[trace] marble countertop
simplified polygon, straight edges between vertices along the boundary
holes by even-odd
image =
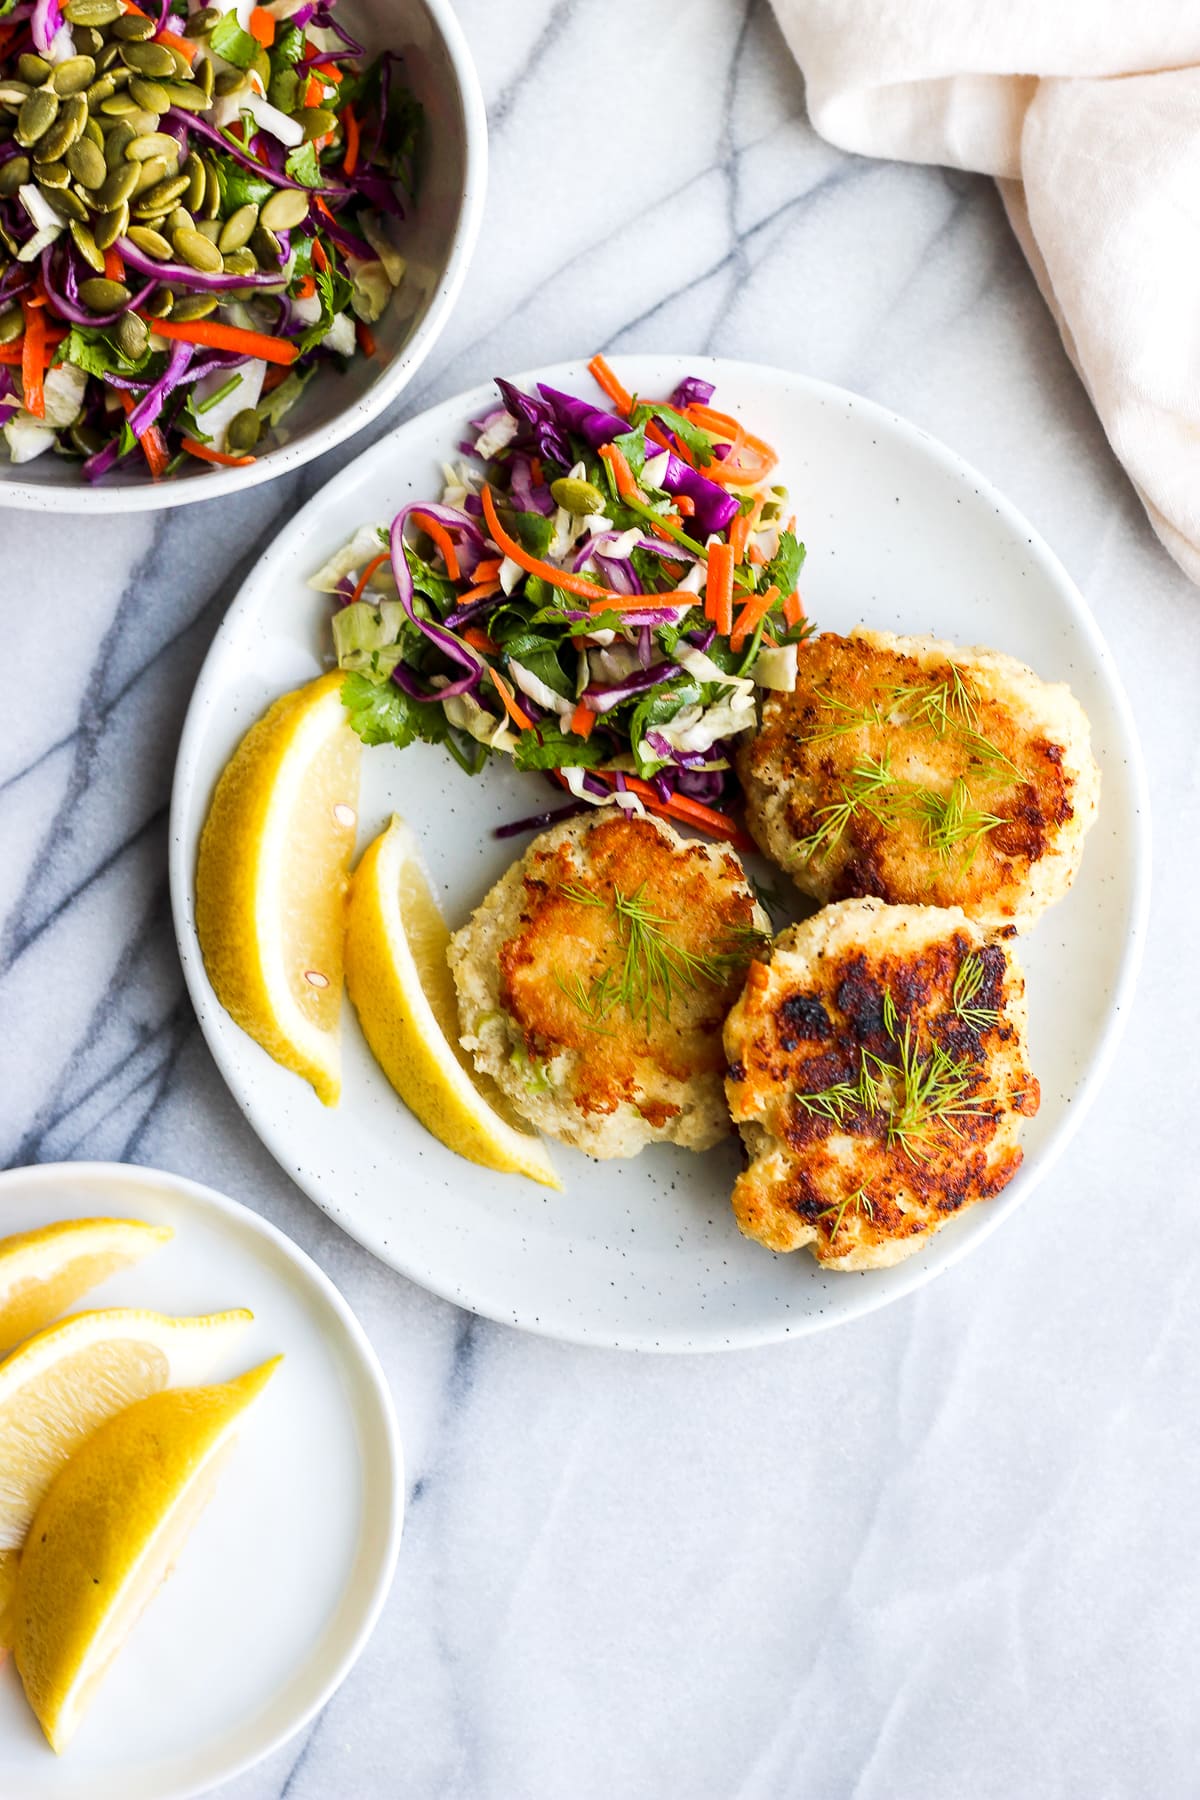
[[[925,426],[982,468],[1037,524],[1082,586],[1121,666],[1143,734],[1160,842],[1153,925],[1138,1001],[1105,1092],[1051,1178],[986,1248],[927,1290],[849,1328],[777,1349],[712,1358],[643,1359],[558,1346],[468,1317],[375,1264],[295,1189],[255,1140],[217,1076],[184,994],[167,911],[166,819],[171,762],[192,683],[225,606],[276,526],[368,440],[221,508],[91,522],[4,513],[6,646],[0,665],[0,1144],[4,1161],[123,1158],[186,1172],[257,1206],[318,1258],[358,1310],[394,1384],[413,1486],[397,1582],[381,1625],[357,1670],[309,1731],[226,1791],[232,1800],[383,1800],[398,1793],[478,1800],[777,1800],[1179,1795],[1195,1791],[1200,1552],[1193,1522],[1200,1467],[1192,1409],[1200,1347],[1194,1170],[1179,1141],[1196,1112],[1196,1074],[1185,1051],[1200,989],[1194,917],[1200,777],[1193,725],[1200,682],[1200,598],[1161,551],[1087,404],[987,180],[841,156],[807,127],[802,86],[763,0],[621,0],[511,7],[461,0],[491,111],[493,176],[482,240],[456,316],[389,423],[493,374],[583,353],[678,348],[780,363],[862,391]],[[602,157],[577,148],[581,68],[626,121]]]

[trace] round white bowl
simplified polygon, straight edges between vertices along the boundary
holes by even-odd
[[[12,465],[0,444],[0,506],[59,512],[110,513],[160,509],[220,497],[272,479],[333,448],[374,420],[402,391],[434,345],[460,292],[477,236],[486,191],[487,133],[485,106],[471,54],[448,0],[345,0],[339,15],[371,53],[390,47],[405,54],[405,76],[426,111],[426,158],[418,204],[406,223],[401,247],[409,262],[406,277],[374,331],[378,348],[374,358],[356,357],[345,374],[321,371],[284,423],[288,441],[271,444],[249,467],[218,469],[200,465],[157,483],[133,462],[92,486],[76,464],[48,452],[28,464]]]

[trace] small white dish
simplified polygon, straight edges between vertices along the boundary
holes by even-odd
[[[388,47],[405,53],[405,77],[426,111],[428,153],[417,203],[403,229],[402,248],[409,264],[405,279],[374,331],[377,347],[374,358],[355,357],[344,374],[322,370],[285,420],[286,440],[263,450],[251,466],[218,469],[199,463],[157,483],[133,460],[93,485],[82,476],[79,465],[48,452],[30,463],[13,466],[0,442],[0,505],[38,511],[105,514],[165,509],[240,492],[298,468],[364,428],[399,396],[436,343],[462,288],[482,218],[487,178],[487,127],[485,106],[469,46],[448,0],[344,0],[338,15],[372,55]]]
[[[25,1701],[11,1657],[0,1670],[0,1794],[21,1800],[186,1800],[238,1775],[282,1744],[322,1707],[361,1654],[388,1593],[398,1552],[404,1495],[402,1458],[387,1381],[360,1326],[338,1291],[306,1254],[260,1216],[206,1187],[143,1167],[79,1163],[22,1168],[0,1174],[0,1231],[5,1235],[74,1216],[127,1216],[174,1227],[174,1239],[143,1262],[92,1291],[79,1307],[136,1306],[179,1316],[245,1306],[255,1313],[228,1366],[213,1369],[211,1380],[225,1380],[282,1351],[286,1360],[244,1420],[213,1497],[181,1552],[176,1568],[134,1628],[64,1756],[53,1755]]]
[[[1075,888],[1022,945],[1030,999],[1032,1064],[1042,1083],[1042,1111],[1024,1130],[1025,1166],[1003,1194],[952,1223],[921,1253],[894,1269],[854,1275],[820,1270],[805,1252],[778,1258],[738,1235],[728,1200],[740,1155],[735,1141],[702,1156],[660,1145],[627,1162],[597,1164],[556,1144],[551,1149],[567,1188],[561,1196],[463,1162],[434,1141],[391,1091],[346,1008],[344,1099],[332,1112],[237,1028],[214,999],[194,935],[193,890],[197,841],[218,774],[242,735],[274,698],[328,666],[330,602],[307,587],[307,577],[364,521],[387,522],[404,502],[441,495],[440,466],[494,394],[482,387],[410,421],[354,462],[277,535],[232,605],[198,680],[181,743],[172,800],[170,870],[176,934],[192,999],[214,1058],[250,1123],[290,1175],[347,1230],[394,1268],[446,1297],[491,1317],[566,1339],[644,1349],[722,1349],[795,1336],[850,1319],[910,1292],[973,1248],[1019,1205],[1060,1154],[1096,1092],[1124,1022],[1140,956],[1149,895],[1149,820],[1137,732],[1109,653],[1072,579],[1030,525],[975,471],[928,435],[864,399],[792,373],[702,357],[620,358],[617,372],[632,392],[663,396],[688,372],[717,383],[715,403],[774,444],[809,553],[801,584],[809,613],[820,627],[845,631],[857,623],[997,647],[1070,684],[1089,714],[1103,781],[1101,807]],[[530,839],[496,841],[493,827],[557,804],[541,780],[495,765],[473,781],[433,746],[364,753],[360,847],[398,810],[418,832],[451,924],[458,926]],[[518,377],[589,395],[592,381],[577,363]]]

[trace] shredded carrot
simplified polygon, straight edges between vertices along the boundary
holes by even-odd
[[[621,414],[627,416],[633,405],[632,397],[616,376],[602,355],[596,354],[586,367],[598,385],[612,401]]]
[[[173,32],[164,28],[155,34],[153,41],[179,51],[189,63],[193,62],[200,47],[199,42],[187,38],[180,32]]]
[[[322,71],[324,80],[335,85],[340,85],[342,78],[342,72],[333,62],[327,62]]]
[[[772,585],[761,593],[751,596],[741,610],[730,636],[730,648],[736,652],[741,648],[746,638],[769,612],[777,599],[779,591],[777,586]]]
[[[489,666],[488,672],[499,693],[506,711],[520,730],[533,730],[533,723],[516,701],[512,689],[504,678],[494,669]]]
[[[324,272],[329,268],[329,260],[319,239],[314,237],[312,241],[312,261],[319,271]]]
[[[217,465],[238,467],[253,464],[256,459],[251,455],[236,455],[216,451],[185,435],[181,440],[183,449],[196,458]]]
[[[612,473],[618,496],[622,499],[638,498],[638,489],[628,462],[623,453],[615,444],[610,443],[599,446],[598,454]]]
[[[32,304],[23,297],[22,306],[25,322],[21,365],[24,408],[33,416],[41,418],[45,417],[44,372],[44,358],[46,319],[44,310]]]
[[[456,548],[448,530],[432,515],[422,512],[415,512],[412,516],[418,524],[434,542],[442,554],[448,576],[453,581],[460,580],[460,570]]]
[[[314,278],[310,275],[306,275],[297,285],[296,294],[298,298],[306,299],[312,297],[316,291],[316,284]]]
[[[645,430],[648,437],[662,448],[682,456],[687,455],[682,446],[675,445],[654,419],[646,420]],[[689,463],[691,458],[687,456]]]
[[[373,333],[364,321],[358,320],[356,324],[356,338],[362,353],[369,358],[374,356],[376,352],[376,340]]]
[[[695,513],[695,504],[693,499],[685,494],[677,494],[674,498],[678,513],[685,518],[693,517]]]
[[[278,365],[270,365],[264,374],[262,390],[264,394],[271,392],[283,382],[288,377],[288,370]]]
[[[348,104],[342,110],[341,117],[345,141],[345,153],[343,161],[343,169],[346,176],[352,176],[357,165],[360,145],[360,128],[352,105]]]
[[[747,549],[746,559],[750,564],[758,566],[765,564],[768,559],[764,551],[757,547],[752,545]]]
[[[580,700],[569,720],[569,729],[585,739],[589,737],[593,729],[596,718],[595,712]]]
[[[665,606],[694,605],[698,596],[689,590],[670,590],[656,593],[642,593],[630,595],[614,595],[610,598],[591,602],[589,611],[598,614],[611,611],[626,611],[635,612]]]
[[[674,794],[664,803],[650,785],[634,775],[625,775],[625,787],[638,795],[649,812],[688,823],[712,836],[727,840],[744,849],[754,849],[752,842],[731,818],[684,795]],[[615,776],[611,771],[597,769],[589,772],[598,776],[611,787],[615,787]],[[561,785],[566,785],[559,774]]]
[[[208,318],[181,323],[167,319],[145,318],[144,322],[153,331],[162,336],[214,348],[233,350],[277,364],[291,365],[298,355],[296,344],[287,340],[268,336],[262,333],[224,324]]]
[[[536,575],[549,584],[590,600],[619,598],[595,583],[545,562],[530,553],[505,531],[499,520],[490,486],[484,484],[481,496],[485,520],[492,540],[501,551],[529,573]]]
[[[540,457],[532,454],[530,461],[531,478],[533,485],[538,486],[542,485],[544,481],[544,467]]]
[[[103,252],[106,279],[119,282],[124,280],[125,273],[125,266],[121,255],[114,244]]]
[[[477,563],[474,573],[474,578],[477,583],[484,583],[494,581],[499,575],[503,558],[486,558]]]
[[[487,654],[494,654],[498,652],[499,647],[491,637],[481,628],[472,626],[465,629],[460,634],[465,641],[473,647]]]
[[[711,545],[708,552],[707,578],[705,597],[705,616],[715,624],[719,636],[729,636],[732,625],[733,551],[728,543],[719,542]]]
[[[360,600],[369,581],[378,568],[389,560],[389,552],[382,552],[370,561],[361,575],[352,595],[352,603]]]
[[[163,475],[170,459],[165,439],[157,426],[153,424],[138,436],[138,442],[144,454],[153,479],[158,480]],[[119,398],[128,419],[135,411],[137,403],[132,394],[126,391],[119,391]]]
[[[778,460],[775,450],[762,439],[747,433],[735,418],[704,405],[692,402],[685,410],[685,417],[719,440],[730,442],[730,453],[724,460],[714,459],[706,468],[707,477],[723,485],[749,485],[766,478]]]
[[[750,513],[739,513],[734,519],[729,532],[729,542],[733,555],[735,565],[740,565],[745,554],[750,526]]]
[[[322,81],[310,74],[305,90],[304,105],[308,108],[319,107],[324,95],[324,87]]]
[[[256,5],[250,13],[248,30],[251,36],[265,49],[271,47],[274,42],[276,31],[275,16],[262,6]]]
[[[495,580],[480,582],[457,597],[458,605],[489,598],[500,591],[500,583]]]
[[[802,600],[798,591],[794,591],[785,600],[783,608],[783,615],[788,628],[794,627],[803,622],[806,616]]]
[[[68,335],[66,331],[56,326],[47,326],[44,335],[44,344],[41,361],[44,370],[53,363],[56,347]],[[0,347],[0,365],[22,367],[24,360],[24,335],[11,343]]]

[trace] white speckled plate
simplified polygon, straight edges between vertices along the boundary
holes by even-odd
[[[720,1349],[793,1336],[843,1321],[907,1293],[969,1251],[1022,1201],[1062,1151],[1102,1078],[1129,1003],[1143,936],[1149,889],[1149,829],[1139,744],[1112,660],[1077,588],[1032,527],[972,469],[925,433],[859,397],[784,371],[695,357],[635,357],[620,361],[620,375],[635,392],[664,393],[687,371],[717,382],[717,401],[777,446],[808,550],[803,586],[808,611],[821,626],[845,630],[858,623],[994,646],[1071,685],[1090,715],[1105,790],[1078,884],[1024,945],[1042,1110],[1025,1132],[1026,1165],[1004,1194],[947,1227],[924,1252],[893,1270],[855,1275],[822,1272],[805,1253],[777,1258],[737,1234],[727,1200],[740,1155],[734,1141],[702,1157],[660,1146],[629,1162],[600,1164],[554,1146],[567,1191],[559,1197],[460,1161],[429,1136],[389,1090],[347,1009],[344,1100],[326,1112],[305,1085],[276,1066],[218,1007],[203,969],[192,920],[197,840],[217,775],[243,733],[276,695],[318,674],[326,662],[328,602],[305,587],[307,577],[360,521],[387,521],[403,502],[440,493],[438,470],[492,390],[471,392],[408,422],[346,469],[276,538],[230,609],[198,681],[181,744],[171,815],[171,880],[176,931],[191,995],[212,1053],[255,1130],[294,1179],[354,1236],[398,1270],[446,1297],[500,1320],[573,1340],[646,1349]],[[461,923],[523,845],[495,841],[492,827],[547,804],[542,782],[498,766],[472,782],[440,750],[420,746],[365,754],[361,844],[396,810],[419,832],[451,923]],[[560,388],[593,391],[580,364],[539,372]]]
[[[80,1308],[129,1305],[180,1316],[245,1306],[256,1316],[212,1380],[226,1380],[282,1351],[285,1361],[239,1427],[237,1444],[169,1579],[139,1619],[64,1755],[52,1753],[25,1701],[11,1658],[0,1669],[0,1793],[7,1800],[187,1800],[233,1778],[282,1744],[322,1707],[352,1667],[374,1627],[394,1574],[403,1510],[403,1467],[390,1394],[379,1363],[344,1299],[306,1254],[256,1213],[196,1183],[141,1167],[80,1163],[16,1169],[0,1175],[0,1230],[4,1235],[79,1216],[131,1217],[173,1227],[174,1238],[138,1265],[91,1291]]]

